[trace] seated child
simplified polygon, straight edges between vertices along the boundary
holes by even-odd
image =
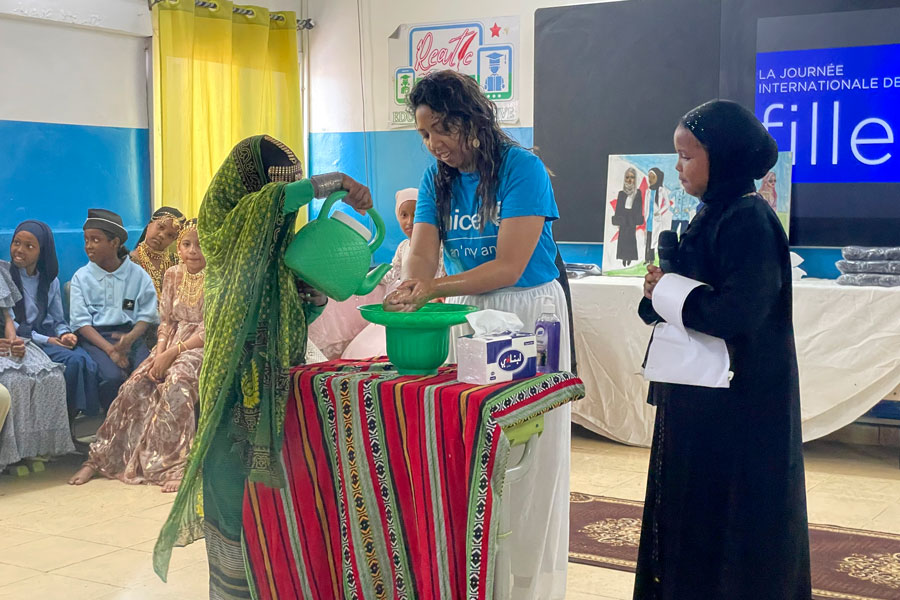
[[[381,282],[386,286],[386,295],[394,291],[403,280],[403,265],[409,253],[411,236],[412,236],[418,192],[417,188],[407,188],[397,192],[395,196],[395,210],[398,222],[406,238],[399,243],[392,262],[392,268]],[[443,254],[441,251],[436,278],[445,276],[443,264]]]
[[[58,263],[53,235],[48,225],[37,220],[26,220],[16,228],[10,249],[10,255],[12,260],[11,277],[22,297],[13,308],[18,337],[34,341],[52,361],[65,366],[66,396],[70,420],[79,412],[87,412],[89,403],[96,407],[98,376],[97,365],[84,349],[78,346],[78,338],[71,330],[64,317],[58,274]]]
[[[10,264],[0,260],[0,385],[7,389],[11,397],[8,414],[0,432],[0,470],[23,459],[40,456],[65,454],[74,451],[66,409],[66,392],[62,366],[54,363],[34,343],[18,338],[10,309],[20,300],[20,295],[10,275]]]
[[[75,273],[71,282],[70,325],[77,333],[84,348],[97,364],[99,376],[98,392],[100,404],[107,409],[118,393],[119,388],[134,368],[148,357],[149,351],[143,339],[148,326],[158,324],[157,295],[150,276],[129,259],[127,249],[124,245],[128,235],[118,214],[103,209],[90,209],[84,226],[85,250],[90,262]]]
[[[178,255],[171,247],[175,242],[184,223],[184,215],[176,208],[163,206],[154,212],[148,225],[144,228],[136,246],[130,255],[131,260],[145,270],[152,278],[159,299],[161,295],[163,277],[167,270],[178,262]],[[149,349],[156,345],[157,333],[156,326],[150,325],[145,335],[145,341]]]
[[[131,253],[130,258],[150,275],[158,295],[161,295],[163,277],[169,268],[178,263],[178,254],[170,250],[170,246],[175,242],[184,223],[184,215],[176,208],[163,206],[154,212],[150,221],[143,231],[135,248]]]
[[[177,246],[181,263],[168,269],[165,275],[160,306],[161,321],[157,343],[149,358],[139,366],[121,388],[91,446],[89,458],[81,469],[69,480],[69,484],[80,485],[90,480],[96,472],[132,484],[149,483],[163,486],[164,493],[177,491],[196,429],[194,413],[199,394],[199,380],[205,333],[203,318],[203,291],[205,259],[200,249],[195,218],[181,230]]]

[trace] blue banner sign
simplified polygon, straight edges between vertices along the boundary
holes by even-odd
[[[793,180],[798,183],[831,182],[900,182],[900,44],[888,45],[757,53],[755,112],[777,142],[780,150],[794,152]]]

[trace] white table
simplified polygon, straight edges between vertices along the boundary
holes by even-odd
[[[807,441],[824,436],[856,420],[900,385],[900,288],[883,288],[839,286],[831,280],[802,280],[794,283],[794,321],[800,376],[803,440]],[[573,421],[603,436],[631,445],[650,446],[655,409],[646,403],[647,385],[641,374],[641,366],[652,329],[637,316],[637,306],[642,295],[642,278],[591,277],[570,282],[573,301],[574,333],[579,375],[586,383],[587,397],[573,405]]]

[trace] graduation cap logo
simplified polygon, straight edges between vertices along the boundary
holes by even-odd
[[[502,59],[506,58],[506,55],[498,52],[492,52],[486,55],[491,73],[486,79],[485,84],[485,90],[488,92],[502,92],[506,90],[506,81],[503,76],[499,74]]]

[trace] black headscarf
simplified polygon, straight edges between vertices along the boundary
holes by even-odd
[[[150,221],[160,220],[164,218],[174,218],[179,224],[183,224],[184,220],[184,216],[182,212],[176,208],[172,207],[164,206],[155,211],[151,216]],[[144,241],[146,236],[149,223],[143,230],[137,244],[139,244]]]
[[[662,186],[664,179],[664,174],[659,168],[653,167],[648,170],[656,175],[656,183],[649,186],[649,189],[653,191],[652,200],[653,204],[659,204],[659,190]]]
[[[656,174],[656,183],[649,186],[650,190],[655,190],[662,186],[664,178],[664,173],[658,168],[654,167],[648,170]]]
[[[13,237],[21,231],[25,231],[34,235],[38,242],[40,251],[36,267],[39,277],[39,281],[35,303],[37,307],[37,316],[32,326],[26,323],[25,294],[19,268],[11,264],[10,274],[22,297],[14,306],[13,311],[18,324],[17,335],[24,338],[30,338],[33,332],[48,336],[56,335],[55,331],[43,331],[43,322],[48,310],[50,285],[58,275],[59,269],[53,234],[49,226],[41,221],[33,220],[27,220],[18,225]]]
[[[700,200],[706,203],[730,200],[755,191],[754,181],[763,177],[777,161],[778,149],[775,141],[753,113],[734,102],[725,100],[714,100],[705,103],[690,111],[681,119],[680,124],[692,132],[709,154],[709,179],[707,189]]]

